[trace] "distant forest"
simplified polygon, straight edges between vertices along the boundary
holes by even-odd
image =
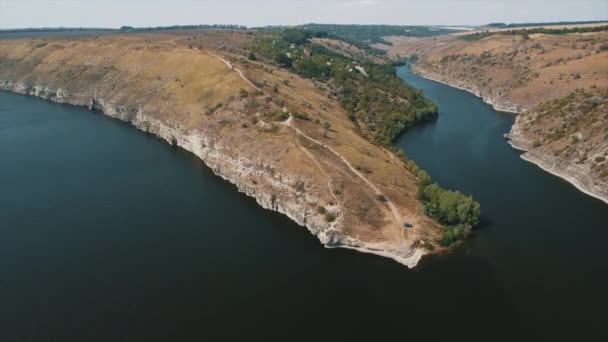
[[[352,41],[364,44],[370,44],[379,43],[389,45],[392,43],[382,38],[388,36],[405,36],[426,37],[456,32],[455,30],[442,28],[437,28],[426,26],[411,26],[389,25],[344,25],[322,24],[307,24],[300,27],[307,30],[327,32],[331,36],[338,37],[348,41]]]

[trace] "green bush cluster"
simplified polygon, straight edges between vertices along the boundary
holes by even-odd
[[[419,185],[419,190],[418,197],[422,208],[426,215],[435,219],[444,226],[442,237],[438,243],[443,246],[449,246],[458,241],[463,240],[471,234],[472,230],[479,222],[480,210],[480,205],[471,196],[467,196],[458,191],[447,190],[440,187],[437,183],[433,182],[430,176],[423,170],[418,167],[412,160],[405,162],[409,170],[417,176]]]

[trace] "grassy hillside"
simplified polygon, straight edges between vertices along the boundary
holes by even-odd
[[[608,77],[608,31],[603,30],[596,32],[549,34],[545,33],[511,34],[493,34],[474,40],[464,40],[452,35],[420,39],[393,37],[394,45],[388,49],[391,57],[415,54],[419,57],[414,69],[420,72],[469,89],[482,95],[494,103],[505,104],[520,110],[530,109],[541,103],[568,95],[578,88],[588,89],[592,86],[604,86]]]
[[[436,213],[448,212],[461,198],[445,202],[445,196],[430,196],[424,201],[436,211],[418,212],[421,172],[390,151],[390,141],[406,128],[436,115],[436,107],[419,92],[397,79],[392,67],[357,61],[310,42],[304,32],[290,31],[275,33],[229,30],[189,30],[158,33],[119,34],[69,38],[42,38],[0,41],[0,85],[7,87],[17,84],[22,88],[95,108],[111,107],[127,120],[142,120],[141,113],[145,113],[146,120],[157,121],[187,132],[199,132],[223,153],[243,161],[257,169],[246,182],[257,189],[255,193],[272,193],[273,198],[286,204],[309,206],[328,223],[336,222],[336,231],[349,239],[381,245],[389,249],[401,248],[403,241],[440,241],[444,235],[436,221],[452,226],[454,220],[444,221]],[[403,232],[403,221],[414,223],[416,229]],[[294,127],[311,139],[294,134]],[[361,180],[362,174],[377,190]],[[287,125],[290,112],[293,117]]]
[[[526,139],[532,142],[533,148],[543,148],[554,156],[571,157],[577,158],[577,163],[591,163],[591,170],[599,177],[608,181],[608,164],[604,162],[608,152],[608,88],[593,87],[587,90],[579,89],[568,95],[542,104],[530,111],[522,114],[519,120],[521,129],[525,134]]]
[[[328,97],[338,99],[347,112],[348,116],[364,135],[377,142],[388,145],[406,129],[421,122],[433,119],[437,116],[437,107],[433,102],[424,97],[421,92],[398,79],[392,66],[388,65],[380,65],[362,60],[357,60],[328,49],[322,45],[312,43],[308,40],[315,34],[305,30],[290,29],[278,34],[257,39],[252,46],[253,53],[280,66],[288,68],[301,76],[321,82],[329,91]]]
[[[360,134],[373,142],[392,148],[391,142],[407,128],[435,118],[437,114],[437,107],[418,90],[408,85],[396,76],[394,67],[389,64],[382,65],[354,59],[315,43],[311,38],[317,38],[313,32],[296,29],[289,29],[276,34],[256,39],[252,45],[251,58],[268,60],[281,67],[286,68],[304,77],[314,80],[317,88],[326,90],[330,99],[337,98]],[[446,246],[467,237],[477,222],[480,214],[479,203],[457,191],[448,191],[433,183],[428,175],[411,161],[405,160],[407,167],[417,178],[419,187],[418,198],[425,214],[435,219],[444,226],[439,244]],[[326,130],[331,127],[331,123],[327,122]],[[405,157],[400,151],[400,157]]]
[[[323,24],[308,24],[300,26],[302,29],[314,32],[322,32],[326,33],[328,37],[339,39],[376,54],[384,54],[384,50],[370,47],[373,44],[381,43],[379,44],[391,45],[391,42],[385,39],[386,36],[398,36],[427,37],[456,32],[453,30],[423,26],[378,25],[345,25]]]

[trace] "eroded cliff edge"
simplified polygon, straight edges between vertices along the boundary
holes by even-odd
[[[453,34],[427,38],[407,37],[387,37],[393,44],[389,46],[377,45],[376,47],[386,49],[391,57],[396,58],[416,56],[418,61],[411,69],[420,75],[470,92],[481,98],[497,110],[517,113],[531,109],[544,102],[565,96],[579,88],[588,89],[593,86],[603,86],[608,78],[608,31],[560,34],[522,34],[470,35]]]
[[[608,203],[608,128],[608,89],[593,88],[589,91],[579,90],[565,97],[542,104],[517,116],[515,123],[507,137],[514,148],[525,151],[522,158],[535,164],[549,172],[567,180],[583,192]]]
[[[607,201],[606,164],[604,160],[608,138],[605,134],[608,124],[604,119],[606,110],[602,91],[608,79],[608,31],[562,34],[500,35],[481,35],[479,39],[464,39],[458,35],[449,35],[427,38],[405,37],[390,37],[393,46],[377,46],[387,49],[392,58],[414,56],[418,59],[411,67],[412,71],[420,76],[470,92],[500,111],[517,113],[516,121],[507,137],[514,148],[525,151],[522,158],[539,166],[546,171],[565,179],[587,194]]]
[[[132,35],[44,40],[0,41],[0,89],[39,97],[56,102],[88,107],[123,121],[194,153],[217,174],[235,185],[265,208],[283,213],[299,224],[306,227],[327,247],[345,247],[389,257],[409,267],[414,267],[426,250],[418,247],[421,240],[434,241],[440,233],[439,225],[419,212],[416,178],[405,168],[402,161],[383,149],[368,142],[355,133],[343,110],[311,82],[285,72],[260,66],[266,81],[281,83],[288,78],[291,84],[280,94],[270,92],[246,80],[237,70],[206,50],[189,48],[178,43],[184,37]],[[291,118],[289,124],[278,114],[299,113],[300,119]],[[404,220],[414,223],[415,229],[405,231],[402,226]],[[319,122],[332,121],[332,129],[328,133]]]

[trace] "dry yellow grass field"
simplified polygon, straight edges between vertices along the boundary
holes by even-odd
[[[593,86],[604,86],[608,79],[608,32],[561,34],[532,34],[527,40],[518,35],[494,35],[475,41],[465,41],[453,35],[427,38],[389,37],[394,45],[386,48],[391,56],[407,56],[415,54],[420,57],[415,69],[423,74],[431,74],[441,77],[444,81],[466,85],[472,89],[488,92],[495,102],[507,102],[523,109],[529,109],[543,102],[568,95],[577,88],[589,88]]]

